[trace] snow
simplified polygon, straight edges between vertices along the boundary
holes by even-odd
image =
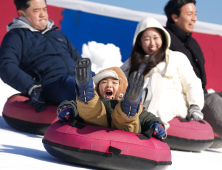
[[[83,44],[82,51],[82,57],[86,58],[90,58],[90,59],[92,63],[92,72],[93,70],[96,74],[97,73],[102,69],[115,66],[118,67],[119,67],[123,64],[121,61],[122,57],[120,52],[120,48],[115,46],[115,45],[110,43],[106,44],[106,45],[102,43],[98,43],[94,41],[90,41],[92,42],[88,42],[88,44]]]
[[[81,170],[87,169],[89,168],[80,167],[76,165],[71,164],[58,159],[50,155],[44,148],[42,141],[43,136],[26,133],[20,132],[12,128],[7,124],[2,116],[2,111],[7,98],[14,94],[18,93],[18,92],[2,82],[0,79],[0,92],[1,96],[0,101],[0,170],[48,170],[52,169],[57,170],[72,170],[70,169]]]
[[[14,94],[18,92],[2,82],[0,79],[0,92],[1,96],[0,101],[0,170],[43,170],[47,170],[51,169],[58,170],[66,170],[73,169],[78,170],[89,169],[84,167],[78,166],[55,158],[48,153],[44,148],[42,141],[43,136],[25,133],[17,131],[12,128],[7,124],[2,116],[2,111],[7,98]],[[203,169],[201,170],[210,169],[220,169],[222,161],[222,148],[218,149],[208,149],[204,151],[200,152],[188,152],[178,151],[172,150],[172,165],[167,168],[170,170],[194,170]],[[121,62],[121,56],[119,52],[119,48],[111,44],[104,45],[94,42],[90,42],[83,46],[83,51],[84,57],[90,57],[95,65],[95,70],[96,72],[104,67],[114,66],[118,66]],[[104,60],[104,56],[107,59],[112,58],[112,60],[109,60],[110,65],[104,64],[105,65],[99,63]],[[110,48],[113,53],[109,52]],[[112,57],[116,57],[115,59]]]

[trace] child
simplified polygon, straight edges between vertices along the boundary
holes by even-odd
[[[144,79],[143,75],[139,72],[134,72],[130,75],[129,82],[129,87],[125,76],[121,69],[117,67],[112,67],[101,71],[92,78],[91,66],[91,62],[88,58],[84,58],[77,61],[76,66],[76,78],[77,108],[74,101],[65,101],[59,105],[57,112],[59,119],[64,122],[69,118],[70,112],[73,117],[76,117],[78,114],[83,119],[85,123],[122,130],[138,133],[142,133],[150,137],[150,129],[154,130],[153,136],[159,139],[165,136],[165,132],[162,121],[157,117],[151,113],[147,112],[140,103],[144,83]],[[95,84],[95,90],[94,88],[93,79]],[[124,93],[125,95],[123,100]]]

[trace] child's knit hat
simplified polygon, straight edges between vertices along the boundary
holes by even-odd
[[[118,67],[109,67],[111,68],[104,69],[102,70],[93,77],[93,78],[95,85],[95,90],[96,90],[98,94],[99,92],[99,84],[101,80],[107,77],[111,77],[115,78],[119,80],[119,88],[116,94],[115,99],[118,100],[123,99],[123,97],[125,94],[128,84],[127,79],[123,71]]]

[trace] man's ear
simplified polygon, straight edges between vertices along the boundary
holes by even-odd
[[[25,12],[22,10],[18,10],[18,15],[21,16],[25,16]]]
[[[171,16],[172,20],[176,23],[178,20],[178,16],[176,14],[172,14]]]

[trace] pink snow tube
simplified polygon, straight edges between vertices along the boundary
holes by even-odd
[[[213,144],[209,147],[212,148],[222,148],[222,140],[215,132],[214,134],[214,139]]]
[[[214,133],[212,127],[205,121],[186,121],[186,119],[182,119],[177,117],[175,118],[169,122],[170,126],[170,127],[167,131],[167,136],[166,141],[170,147],[172,149],[190,151],[201,151],[206,149],[211,146],[214,139]]]
[[[9,125],[17,130],[25,132],[43,135],[48,127],[53,123],[59,120],[56,113],[57,107],[55,106],[47,105],[44,111],[40,112],[41,113],[36,113],[33,107],[29,104],[24,102],[30,98],[20,95],[15,95],[11,97],[10,97],[5,104],[3,110],[3,116],[5,120]]]
[[[43,140],[44,147],[51,155],[60,159],[77,164],[88,166],[96,168],[109,169],[125,169],[129,170],[150,169],[166,169],[167,166],[171,165],[171,152],[169,146],[165,143],[161,141],[154,138],[148,138],[141,134],[134,133],[118,130],[96,126],[88,125],[80,123],[77,123],[75,127],[71,127],[71,122],[61,123],[58,121],[50,126],[45,133]]]

